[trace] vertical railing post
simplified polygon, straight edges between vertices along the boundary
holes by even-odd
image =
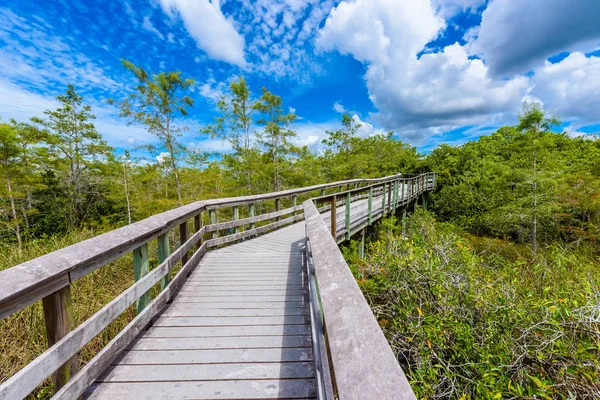
[[[255,216],[255,205],[256,204],[252,203],[247,207],[249,207],[248,212],[249,218],[251,218]],[[250,224],[250,229],[254,229],[255,227],[255,223],[253,222],[251,223]]]
[[[400,201],[400,205],[403,206],[404,206],[405,201],[404,196],[405,198],[405,182],[403,179],[402,184],[401,197]]]
[[[159,264],[163,262],[169,257],[170,253],[170,245],[168,232],[159,236],[157,240],[158,244]],[[170,280],[170,270],[163,278],[161,281],[161,290],[163,290],[168,284]]]
[[[74,327],[74,318],[70,285],[68,285],[42,299],[43,309],[48,345],[50,347],[67,335]],[[76,354],[73,357],[55,371],[52,376],[55,393],[63,387],[77,371],[78,367],[78,358]]]
[[[368,224],[371,225],[372,223],[372,208],[373,192],[373,188],[372,185],[369,189],[368,196]]]
[[[292,207],[296,207],[297,205],[297,195],[292,195]],[[295,216],[296,215],[296,211],[293,211],[292,214],[292,216]]]
[[[196,233],[199,232],[202,227],[202,218],[203,214],[201,211],[194,219],[194,229]],[[201,235],[198,240],[198,245],[197,243],[196,249],[199,250],[203,243],[203,235]]]
[[[345,213],[346,231],[346,240],[349,240],[351,235],[351,230],[350,232],[351,224],[351,211],[350,207],[351,201],[351,194],[349,191],[346,195]]]
[[[187,241],[188,237],[188,230],[187,221],[186,221],[179,225],[180,235],[180,246],[181,246]],[[186,264],[189,258],[188,253],[189,252],[185,252],[182,257],[182,266]]]
[[[281,207],[280,200],[280,198],[277,198],[275,201],[275,207],[276,211],[280,211]],[[278,216],[276,219],[276,221],[278,221],[282,218]]]
[[[215,209],[211,209],[210,211],[209,209],[209,214],[210,224],[213,225],[217,223],[217,216],[216,211]],[[218,238],[218,230],[216,230],[212,232],[212,239]]]
[[[392,189],[393,184],[394,183],[390,182],[387,194],[388,198],[387,203],[388,209],[388,213],[391,213],[392,209],[392,194],[393,190]]]
[[[325,195],[325,189],[321,189],[320,194],[321,197]]]
[[[394,195],[393,193],[394,201],[394,211],[398,206],[398,181],[394,181]]]
[[[336,209],[336,197],[334,194],[331,199],[331,211],[330,209],[331,214],[330,219],[331,233],[335,241],[337,232],[336,227],[337,223],[336,218],[337,218]]]
[[[136,282],[139,280],[149,272],[148,245],[147,243],[133,250],[134,275],[134,279]],[[150,301],[150,290],[141,296],[136,302],[136,307],[138,315],[149,303]]]
[[[233,220],[239,220],[239,207],[237,206],[233,206]],[[241,227],[237,226],[234,228],[234,232],[236,233],[240,232],[240,228]]]
[[[386,185],[384,182],[382,192],[382,217],[385,215],[386,199],[385,200],[386,192]]]

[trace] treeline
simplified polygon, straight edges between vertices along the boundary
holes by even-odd
[[[542,245],[556,240],[597,242],[600,238],[600,141],[597,136],[571,137],[565,133],[557,133],[549,130],[560,122],[548,118],[538,105],[526,105],[521,114],[519,125],[514,127],[506,126],[492,134],[457,147],[441,144],[425,158],[426,168],[438,172],[439,191],[433,195],[433,209],[439,218],[450,221],[477,235],[485,235],[508,239],[518,242],[532,243],[535,252],[537,238]]]
[[[415,148],[395,139],[392,133],[364,138],[357,137],[359,126],[349,115],[344,115],[339,130],[327,132],[324,154],[315,154],[305,146],[295,146],[294,114],[284,112],[282,98],[264,88],[256,99],[243,77],[230,84],[228,92],[217,103],[217,118],[196,132],[190,132],[186,117],[192,114],[194,103],[188,95],[194,81],[175,71],[153,74],[124,60],[123,65],[137,78],[137,84],[126,98],[108,100],[121,109],[121,116],[129,122],[141,125],[157,138],[141,147],[153,157],[142,159],[132,157],[129,152],[118,152],[107,144],[95,127],[93,110],[71,85],[57,99],[61,106],[25,122],[0,122],[0,160],[4,184],[0,190],[0,241],[5,244],[16,243],[20,249],[25,241],[87,227],[104,229],[119,226],[197,199],[259,193],[337,180],[361,177],[375,177],[394,173],[415,171],[421,161]],[[186,147],[181,135],[187,131],[186,139],[218,138],[228,142],[233,150],[216,156],[200,149]]]

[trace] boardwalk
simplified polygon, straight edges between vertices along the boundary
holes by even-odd
[[[207,253],[174,300],[143,335],[124,353],[90,390],[90,399],[128,399],[137,398],[154,399],[177,398],[205,399],[274,398],[315,398],[315,380],[311,342],[306,277],[302,261],[302,249],[304,245],[304,223],[295,224],[247,241]]]
[[[313,399],[415,399],[414,394],[337,246],[385,215],[404,211],[435,184],[433,173],[407,177],[399,175],[378,179],[359,179],[261,195],[196,202],[99,236],[20,265],[0,273],[0,317],[4,317],[42,298],[51,347],[0,386],[0,398],[22,399],[51,374],[57,388],[55,398],[70,399],[82,396],[93,399]],[[137,282],[78,327],[72,327],[70,282],[119,257],[132,250]],[[78,372],[77,352],[137,300],[138,316]],[[148,242],[156,238],[160,264],[150,271],[148,261]],[[275,211],[255,215],[255,204],[275,200]],[[178,228],[180,241],[171,254],[168,233]],[[228,208],[232,211],[220,214],[234,218],[218,223],[218,212]],[[150,289],[160,283],[162,290],[151,300]],[[310,194],[301,206],[297,204],[299,194]],[[281,199],[289,199],[292,207],[281,209]],[[182,268],[172,277],[172,268],[181,260]],[[248,207],[247,217],[240,218],[240,206]],[[193,218],[194,234],[188,231]]]

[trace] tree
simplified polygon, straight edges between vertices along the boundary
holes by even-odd
[[[121,163],[123,170],[123,182],[124,190],[126,201],[127,208],[128,224],[131,224],[132,220],[131,215],[131,204],[129,194],[129,185],[130,187],[129,180],[130,180],[129,176],[129,172],[131,168],[132,163],[129,151],[125,150],[124,154],[121,158]]]
[[[356,137],[356,133],[363,125],[355,123],[353,119],[349,114],[345,113],[342,117],[342,128],[335,131],[325,131],[328,137],[322,141],[322,143],[341,153],[347,153],[350,151],[352,140]]]
[[[96,129],[92,121],[96,117],[91,112],[91,105],[83,105],[83,97],[76,93],[73,85],[68,85],[65,94],[57,96],[57,100],[63,105],[54,111],[49,110],[45,111],[46,119],[32,118],[32,121],[41,125],[48,131],[48,142],[55,153],[60,164],[66,164],[67,173],[66,184],[70,207],[69,212],[69,218],[71,226],[77,226],[84,220],[89,207],[85,204],[87,195],[94,197],[98,194],[93,191],[94,184],[89,181],[90,177],[87,173],[94,160],[109,154],[112,148],[108,146]]]
[[[257,122],[264,126],[263,132],[258,134],[259,143],[263,145],[267,150],[272,171],[272,175],[273,191],[278,191],[282,187],[281,176],[281,164],[284,156],[289,155],[294,149],[289,139],[296,136],[296,133],[288,127],[296,120],[296,115],[292,113],[286,114],[283,110],[281,97],[273,94],[263,87],[261,97],[251,107],[263,116]]]
[[[215,123],[205,127],[202,132],[229,142],[233,150],[233,155],[223,154],[223,164],[233,172],[234,180],[241,180],[246,188],[246,193],[250,193],[252,189],[253,168],[251,168],[251,160],[256,156],[256,152],[251,143],[252,116],[253,110],[250,100],[251,93],[243,76],[230,84],[230,94],[222,96],[217,105],[219,114],[215,119]]]
[[[6,123],[0,123],[0,152],[7,192],[6,193],[9,200],[13,229],[17,240],[19,252],[22,250],[22,242],[20,224],[16,206],[14,183],[15,176],[20,172],[19,169],[20,165],[17,161],[20,155],[22,150],[16,130],[14,126]]]
[[[179,173],[179,162],[185,151],[185,147],[179,143],[179,138],[185,127],[175,126],[176,116],[186,116],[188,108],[193,105],[193,99],[188,96],[179,94],[185,92],[194,83],[194,79],[184,79],[181,72],[162,72],[158,74],[151,75],[143,69],[126,60],[121,60],[122,64],[139,79],[135,93],[130,94],[128,98],[117,104],[121,110],[121,116],[128,118],[131,123],[139,123],[146,126],[149,132],[155,135],[160,141],[162,146],[169,154],[168,159],[172,176],[175,182],[177,197],[180,205],[183,205],[182,194],[182,188]],[[108,101],[112,104],[118,103],[113,99]]]
[[[560,124],[558,120],[554,118],[547,118],[541,106],[536,103],[525,103],[519,117],[519,122],[518,129],[523,132],[526,132],[530,137],[532,148],[532,168],[533,172],[531,184],[533,201],[532,208],[532,245],[534,257],[537,257],[537,239],[538,195],[537,191],[538,187],[538,176],[537,141],[540,134],[544,132],[550,131],[553,126]]]

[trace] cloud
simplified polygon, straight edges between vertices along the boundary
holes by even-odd
[[[289,109],[289,113],[294,114],[296,113],[296,108],[294,108],[290,106]]]
[[[346,111],[345,107],[341,104],[339,102],[335,102],[333,106],[333,110],[338,113],[345,113]]]
[[[478,36],[471,44],[471,51],[483,58],[490,69],[490,73],[495,76],[505,76],[516,73],[524,73],[533,67],[541,66],[548,57],[560,52],[578,50],[589,51],[596,48],[600,39],[600,2],[596,0],[579,0],[575,1],[555,0],[532,0],[526,1],[496,0],[490,2],[483,14]]]
[[[161,7],[172,18],[176,12],[181,17],[186,28],[200,49],[204,50],[211,58],[243,67],[247,66],[244,54],[245,41],[243,36],[237,31],[233,20],[225,17],[220,8],[219,1],[197,0],[159,0]]]
[[[50,25],[40,23],[34,19],[26,19],[5,8],[0,8],[0,42],[2,46],[0,50],[0,76],[5,78],[15,83],[22,83],[41,90],[63,89],[68,82],[79,88],[93,87],[99,89],[113,91],[122,86],[106,74],[103,68],[85,55],[75,50],[77,46],[73,43],[73,38],[53,36]]]
[[[500,117],[505,112],[515,113],[528,89],[528,78],[521,77],[510,80],[495,80],[490,77],[486,66],[480,59],[470,59],[464,47],[457,43],[446,47],[441,52],[418,55],[430,41],[434,40],[446,26],[445,21],[439,17],[429,0],[357,0],[352,3],[345,1],[332,11],[318,36],[317,43],[324,50],[337,50],[343,54],[349,54],[368,65],[365,77],[370,98],[378,110],[371,118],[388,130],[396,131],[409,140],[417,141],[443,130],[466,124],[480,123],[487,119]]]
[[[544,102],[545,108],[560,118],[575,119],[589,121],[600,121],[600,109],[598,105],[600,101],[600,57],[586,57],[583,53],[575,52],[559,62],[553,64],[547,61],[544,66],[536,70],[531,80],[533,87],[530,94]]]
[[[450,18],[460,13],[471,12],[476,12],[479,7],[483,6],[486,2],[486,0],[433,0],[432,2],[437,14],[446,19]]]
[[[164,37],[162,33],[155,28],[150,20],[150,16],[144,16],[143,21],[142,28],[145,30],[154,34],[162,40],[164,40]]]

